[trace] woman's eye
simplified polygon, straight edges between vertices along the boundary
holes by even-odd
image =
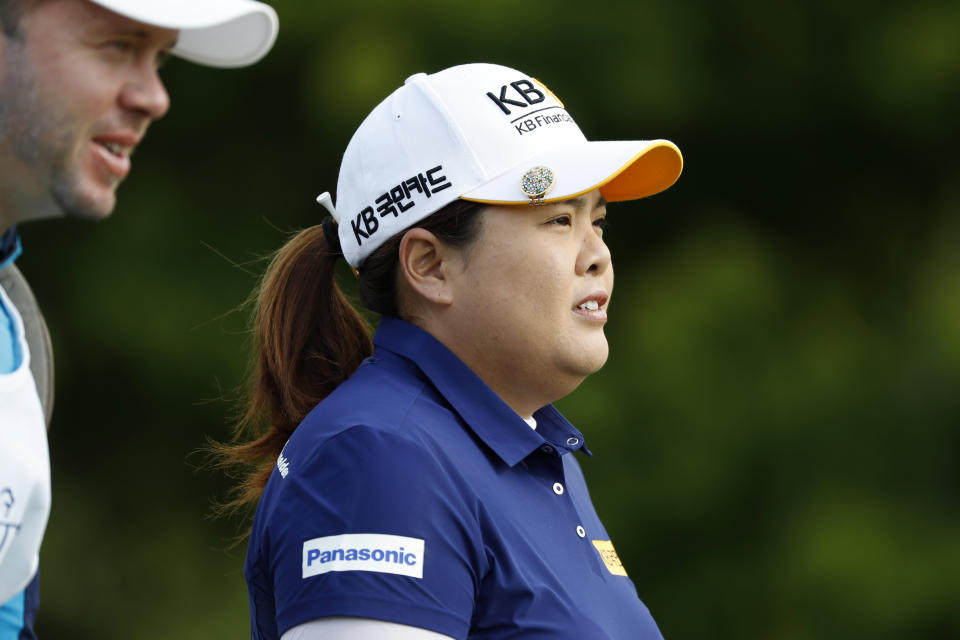
[[[554,218],[548,221],[548,224],[551,224],[565,226],[570,226],[571,222],[570,216],[559,216],[561,217]]]
[[[593,225],[602,231],[610,227],[610,223],[606,217],[602,217],[594,220]]]

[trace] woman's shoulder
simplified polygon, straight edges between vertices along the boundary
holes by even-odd
[[[280,455],[267,494],[282,494],[303,483],[314,487],[332,483],[342,485],[345,477],[360,479],[370,487],[377,486],[384,490],[417,493],[416,485],[469,485],[463,470],[488,467],[487,457],[459,415],[426,378],[410,371],[398,372],[371,359],[311,411],[293,433]]]
[[[382,438],[420,442],[425,438],[434,438],[456,425],[458,420],[456,413],[426,378],[409,369],[399,369],[391,363],[386,363],[370,358],[347,380],[339,386],[307,415],[294,433],[298,446],[304,444],[322,445],[335,438],[354,438],[378,434]]]
[[[430,510],[437,500],[447,502],[455,495],[459,512],[473,513],[475,507],[469,488],[472,484],[464,473],[464,468],[478,466],[465,461],[476,455],[481,466],[484,458],[451,409],[438,404],[427,394],[396,394],[384,400],[362,403],[331,394],[298,427],[279,455],[276,467],[261,500],[260,510],[270,511],[274,519],[281,512],[292,518],[298,513],[311,512],[317,508],[316,497],[322,493],[323,516],[336,520],[362,503],[372,513],[388,512],[403,505],[405,513],[419,513],[418,509]]]

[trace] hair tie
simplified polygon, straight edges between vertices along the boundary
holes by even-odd
[[[338,232],[338,225],[332,216],[327,216],[321,223],[324,237],[331,253],[342,257],[343,253]]]

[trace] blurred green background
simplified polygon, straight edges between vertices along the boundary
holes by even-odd
[[[151,129],[109,222],[44,221],[22,226],[25,253],[20,261],[47,313],[57,353],[57,399],[51,439],[55,507],[43,549],[40,633],[47,639],[249,638],[242,546],[229,548],[245,522],[207,519],[211,500],[228,486],[221,476],[197,468],[205,438],[227,439],[250,347],[244,301],[267,257],[293,230],[318,223],[325,214],[313,197],[335,187],[340,156],[361,118],[410,74],[477,60],[519,67],[550,85],[592,139],[670,138],[685,152],[686,168],[676,187],[651,199],[613,206],[608,232],[618,275],[608,332],[612,348],[608,366],[560,404],[596,454],[584,463],[595,503],[633,580],[668,639],[960,638],[960,117],[960,3],[932,0],[893,3],[654,0],[429,2],[422,1],[276,2],[282,28],[277,46],[261,64],[245,70],[212,70],[173,60],[164,71],[174,108]]]

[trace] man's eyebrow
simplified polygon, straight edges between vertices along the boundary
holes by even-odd
[[[145,40],[149,38],[149,33],[144,30],[131,27],[127,28],[116,28],[111,30],[117,35]]]
[[[132,28],[130,29],[122,29],[117,31],[117,35],[135,38],[142,41],[148,41],[152,36],[151,32],[141,29]],[[170,49],[175,47],[179,39],[179,32],[177,34],[171,37],[169,41],[165,42],[165,48]]]

